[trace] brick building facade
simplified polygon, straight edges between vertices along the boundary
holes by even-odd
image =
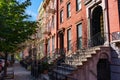
[[[43,33],[44,33],[44,38],[45,50],[45,54],[48,58],[52,58],[54,55],[54,53],[56,49],[56,35],[57,37],[56,33],[57,23],[56,24],[57,20],[56,21],[57,17],[57,13],[56,12],[57,6],[56,2],[57,4],[57,0],[44,0],[43,5],[44,11],[45,9],[44,18],[44,25],[45,29]]]
[[[86,12],[86,8],[84,4],[83,3],[82,5],[83,1],[78,2],[78,3],[74,0],[64,0],[62,1],[58,1],[58,25],[59,23],[58,28],[58,32],[57,30],[58,36],[58,48],[66,48],[67,51],[70,51],[71,47],[74,47],[75,45],[72,46],[71,44],[74,43],[79,42],[79,48],[83,48],[86,47],[87,33],[87,27]],[[62,40],[63,38],[63,42]]]
[[[73,71],[71,72],[68,67],[66,68],[65,69],[63,65],[61,69],[59,65],[58,64],[59,69],[60,70],[56,71],[57,69],[54,71],[56,75],[60,76],[61,73],[62,77],[58,77],[52,75],[57,78],[54,79],[57,80],[64,78],[70,79],[85,80],[119,80],[120,70],[119,68],[120,64],[119,60],[120,56],[119,54],[120,52],[119,47],[120,49],[120,19],[120,15],[119,0],[45,0],[43,4],[44,10],[45,10],[44,17],[44,25],[46,28],[44,32],[45,36],[44,35],[45,50],[44,54],[45,53],[47,57],[49,62],[55,62],[51,60],[56,57],[52,55],[59,54],[59,56],[64,57],[59,59],[63,59],[65,60],[61,62],[60,63],[58,59],[59,64],[62,65],[61,63],[67,64],[71,67],[75,66],[75,71],[72,67]],[[68,73],[68,74],[64,71],[69,71]]]

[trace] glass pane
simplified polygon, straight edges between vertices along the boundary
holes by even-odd
[[[68,50],[72,49],[71,48],[71,29],[69,29],[67,33],[68,37],[67,44],[68,42]]]
[[[78,24],[78,37],[81,37],[82,35],[82,24]]]
[[[71,40],[71,30],[72,29],[68,30],[68,40]]]
[[[71,40],[69,40],[68,43],[68,50],[71,50]]]
[[[60,15],[60,22],[63,22],[63,10],[61,10]]]
[[[54,50],[54,46],[55,40],[55,36],[53,36],[52,39],[52,52]]]
[[[77,0],[77,10],[80,10],[81,8],[81,0]]]
[[[78,48],[79,50],[82,46],[82,24],[78,24],[77,27],[78,35],[77,36],[78,40],[77,38],[78,41],[77,42]]]
[[[67,17],[70,17],[71,13],[70,12],[70,3],[68,3],[67,6]]]
[[[47,47],[48,51],[47,49],[48,53],[50,53],[50,38],[48,41],[48,49]]]
[[[78,48],[79,50],[82,46],[82,38],[79,38],[78,41]]]

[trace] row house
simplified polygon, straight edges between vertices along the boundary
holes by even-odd
[[[119,70],[120,64],[120,13],[120,0],[44,0],[43,5],[45,11],[43,15],[44,15],[43,23],[45,28],[44,35],[44,53],[47,57],[48,58],[52,58],[50,57],[57,58],[53,56],[57,53],[61,58],[57,59],[57,68],[53,69],[52,73],[53,79],[51,80],[63,80],[61,79],[70,80],[120,80],[120,68]]]
[[[87,42],[86,44],[87,36],[87,27],[86,12],[86,8],[83,3],[83,1],[79,0],[73,1],[75,0],[59,0],[58,3],[58,25],[59,23],[58,28],[58,32],[57,30],[58,38],[58,48],[63,49],[65,49],[68,53],[66,54],[69,54],[74,47],[74,51],[76,46],[77,49],[78,47],[78,49],[87,47]]]
[[[54,55],[54,53],[56,49],[56,26],[57,28],[56,23],[57,22],[56,19],[57,18],[56,11],[56,1],[58,0],[44,0],[43,4],[44,12],[45,10],[44,17],[44,21],[43,19],[44,23],[44,28],[45,26],[44,35],[44,42],[45,46],[44,44],[45,48],[45,56],[49,57],[47,58],[52,58]]]
[[[38,41],[37,46],[38,44],[37,48],[38,58],[40,59],[44,57],[45,56],[44,53],[44,48],[45,50],[44,43],[44,34],[43,34],[45,29],[44,24],[44,20],[43,22],[44,18],[43,20],[44,14],[43,2],[42,1],[38,9],[38,17],[37,15],[38,28],[37,32],[38,34],[37,33],[38,39]]]
[[[111,45],[110,45],[112,49],[111,50],[111,80],[120,80],[120,68],[119,70],[120,64],[120,0],[115,0],[117,1],[111,0],[106,0],[107,5],[108,4],[106,9],[108,10],[108,24],[110,35],[111,43],[110,41]]]

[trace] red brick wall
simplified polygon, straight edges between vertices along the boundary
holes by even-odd
[[[59,14],[58,20],[59,24],[58,29],[65,28],[64,39],[64,46],[66,49],[67,45],[67,28],[68,30],[70,26],[72,33],[71,32],[72,35],[72,42],[76,41],[77,37],[77,30],[75,29],[77,29],[76,25],[78,24],[76,23],[82,23],[82,29],[83,33],[82,31],[83,37],[83,38],[87,38],[87,28],[86,13],[86,8],[84,4],[84,0],[82,0],[82,9],[78,11],[76,11],[76,0],[63,0],[63,2],[61,3],[59,2],[59,12],[58,16]],[[71,16],[68,20],[67,15],[67,3],[70,2],[71,2]],[[60,11],[63,10],[63,15],[64,19],[63,17],[63,23],[60,23]],[[85,45],[85,43],[82,44]],[[57,0],[59,1],[60,1],[61,0]]]
[[[43,9],[45,10],[44,17],[45,17],[44,23],[45,22],[45,24],[44,27],[46,27],[47,28],[47,25],[49,25],[50,28],[48,30],[50,30],[51,33],[50,33],[50,35],[46,34],[44,35],[44,39],[46,39],[49,40],[50,39],[50,56],[52,52],[52,37],[55,36],[55,42],[54,42],[54,45],[56,49],[56,15],[57,15],[57,13],[54,14],[53,13],[48,13],[48,10],[50,8],[52,9],[51,6],[54,7],[54,9],[56,10],[56,6],[55,7],[53,6],[53,2],[55,3],[55,0],[53,0],[53,2],[51,1],[48,3],[48,5],[46,6],[46,8]],[[47,46],[48,46],[47,41],[45,45],[45,53],[47,55],[48,53],[47,53],[47,50],[48,50]],[[54,29],[52,24],[49,24],[52,21],[52,17],[54,16]],[[47,46],[46,45],[47,44]],[[47,17],[46,17],[47,16]],[[50,30],[51,29],[51,30]]]
[[[120,30],[119,26],[120,28],[119,23],[119,19],[118,6],[118,0],[108,0],[108,4],[109,18],[109,23],[110,29],[110,33],[117,31],[120,31]]]

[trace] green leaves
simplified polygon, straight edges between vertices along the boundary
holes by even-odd
[[[19,1],[14,0],[10,0],[8,1],[4,0],[0,0],[0,51],[5,52],[13,52],[17,50],[18,49],[18,45],[22,43],[28,39],[29,37],[30,36],[35,33],[35,28],[37,27],[36,22],[32,21],[28,21],[27,19],[29,19],[30,15],[28,15],[25,13],[25,9],[29,6],[31,5],[31,4],[30,0],[27,0],[21,3],[17,2]]]

